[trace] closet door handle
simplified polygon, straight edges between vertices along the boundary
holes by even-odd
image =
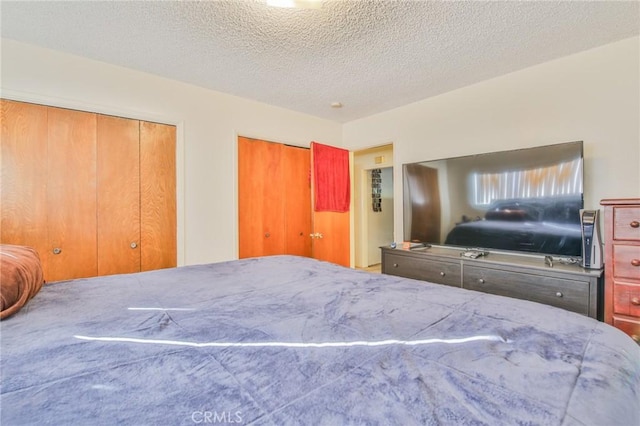
[[[266,233],[265,234],[265,238],[269,238],[271,234],[268,232]]]
[[[60,254],[62,250],[61,249],[56,247],[56,249],[55,247],[52,251],[54,255],[56,255]]]
[[[135,242],[131,242],[130,245],[131,249],[133,249],[137,248],[137,243]]]

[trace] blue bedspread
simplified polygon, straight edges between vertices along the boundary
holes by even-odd
[[[544,305],[401,278],[352,270],[306,258],[278,256],[123,275],[48,284],[21,312],[1,323],[1,425],[53,424],[58,425],[120,424],[141,425],[251,424],[266,425],[394,425],[435,424],[640,425],[640,348],[626,334],[596,320]]]

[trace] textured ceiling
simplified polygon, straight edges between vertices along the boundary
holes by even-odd
[[[640,34],[640,3],[613,1],[511,1],[491,2],[469,1],[327,1],[318,9],[295,10],[270,7],[258,0],[229,1],[126,1],[24,2],[0,1],[1,36],[134,69],[340,122],[345,122],[387,110],[536,64]],[[342,109],[330,108],[331,102],[342,102]]]

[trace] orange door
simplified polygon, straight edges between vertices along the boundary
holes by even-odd
[[[142,271],[173,267],[177,265],[176,207],[176,126],[146,122],[142,121],[140,125],[140,216],[141,224],[140,233],[141,267]]]
[[[26,245],[35,248],[40,255],[45,273],[45,279],[48,279],[48,270],[44,253],[49,250],[46,225],[47,219],[47,200],[46,193],[48,112],[45,106],[5,100],[0,100],[1,108],[0,120],[1,124],[0,189],[0,242],[4,244]]]
[[[242,137],[238,137],[238,209],[239,243],[239,258],[284,254],[285,241],[284,230],[285,199],[283,191],[283,174],[282,159],[283,145],[276,143]]]
[[[238,142],[239,258],[280,254],[289,254],[305,256],[349,266],[350,262],[350,213],[312,212],[311,181],[311,154],[309,149],[289,146],[277,143],[239,137]]]
[[[96,225],[96,114],[57,108],[48,108],[47,220],[49,247],[41,256],[45,257],[48,265],[48,274],[44,277],[49,281],[93,276],[97,274]]]
[[[315,211],[315,205],[313,205],[312,212],[312,256],[317,259],[330,262],[349,267],[351,265],[350,246],[350,211],[344,212],[339,212],[325,211],[319,212]],[[312,173],[311,172],[312,180],[314,175],[313,168],[313,155],[311,155]],[[312,204],[315,204],[315,197],[312,196]],[[311,188],[315,187],[314,181]]]
[[[350,265],[350,212],[345,212],[341,213],[335,212],[314,212],[313,213],[313,257],[317,259],[326,261],[349,267]]]
[[[4,100],[0,100],[2,110],[0,204],[0,243],[33,246],[41,256],[46,281],[50,281],[176,266],[175,127],[145,122],[140,132],[138,121],[58,108]],[[143,246],[146,241],[146,258]]]
[[[298,256],[311,257],[311,202],[310,169],[310,149],[284,145],[283,150],[283,168],[284,182],[283,186],[285,221],[285,246],[284,253]]]
[[[98,275],[139,272],[141,267],[140,242],[140,196],[139,121],[104,115],[97,115],[97,226]]]

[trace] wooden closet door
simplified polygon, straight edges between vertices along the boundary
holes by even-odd
[[[97,231],[98,275],[139,272],[141,267],[140,230],[140,141],[139,121],[104,115],[98,115],[97,120]]]
[[[312,239],[312,257],[316,259],[333,263],[349,267],[351,263],[350,242],[350,236],[351,212],[315,211],[313,191],[312,189],[312,233],[317,236]],[[312,177],[312,188],[314,188],[313,153],[311,153]]]
[[[45,279],[49,279],[45,253],[49,250],[47,238],[47,200],[46,193],[48,112],[45,106],[6,100],[0,100],[1,109],[0,194],[0,242],[4,244],[24,245],[33,247],[40,254],[45,274]]]
[[[93,276],[97,275],[97,255],[96,242],[97,238],[96,209],[96,114],[57,108],[48,108],[47,217],[49,248],[45,253],[48,264],[48,276],[44,277],[49,281]]]
[[[282,171],[282,144],[275,143],[242,137],[238,137],[238,212],[239,234],[239,257],[243,258],[281,254],[284,250],[284,199]]]
[[[140,134],[141,224],[141,271],[165,268],[175,267],[177,263],[176,214],[176,126],[146,122],[140,122]]]
[[[283,150],[283,161],[285,216],[285,254],[311,257],[311,198],[310,175],[310,149],[284,145]]]

